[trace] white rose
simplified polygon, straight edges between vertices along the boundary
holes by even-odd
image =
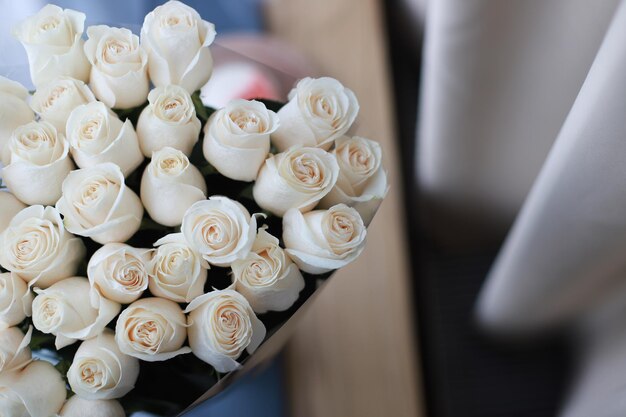
[[[61,408],[66,398],[66,386],[60,373],[49,362],[37,360],[32,362],[22,370],[12,372],[0,373],[0,409],[5,417],[50,417],[55,415]]]
[[[268,311],[283,311],[288,309],[297,301],[300,292],[305,286],[304,279],[300,271],[279,245],[279,240],[263,229],[259,229],[252,251],[244,259],[236,261],[232,264],[232,278],[235,286],[235,290],[245,296],[255,313],[264,313]]]
[[[17,274],[11,273],[0,273],[0,329],[15,326],[22,322],[26,317],[31,315],[31,308],[33,296],[25,281],[20,278]]]
[[[26,88],[19,83],[2,76],[0,76],[0,156],[1,160],[6,161],[4,154],[4,150],[15,128],[34,120],[34,114],[27,102],[28,92]]]
[[[82,398],[77,395],[73,395],[64,405],[60,412],[60,417],[83,417],[87,416],[92,417],[126,417],[125,411],[121,405],[117,400],[87,400]]]
[[[320,274],[343,267],[355,260],[365,248],[366,228],[358,212],[342,203],[325,210],[317,210],[304,214],[294,209],[288,211],[283,219],[283,239],[287,254],[291,257],[301,270],[313,274]]]
[[[43,290],[35,288],[37,295],[32,303],[33,324],[40,332],[56,335],[55,345],[56,349],[60,349],[79,340],[85,340],[96,336],[102,332],[107,324],[121,311],[121,305],[102,297],[97,291],[92,291],[88,279],[81,277],[73,277],[62,280]]]
[[[95,97],[86,84],[81,81],[75,79],[64,77],[53,79],[36,90],[32,98],[31,106],[34,111],[39,114],[42,119],[53,124],[59,132],[64,133],[65,131],[67,119],[73,110],[80,105],[95,101]]]
[[[2,210],[0,210],[0,234],[8,227],[11,221],[16,214],[27,206],[17,199],[14,195],[9,192],[4,191],[0,191],[0,207],[2,207]]]
[[[66,129],[67,140],[71,148],[71,152],[75,162],[81,168],[87,168],[101,163],[110,162],[114,163],[120,167],[125,177],[131,173],[143,162],[144,158],[139,147],[137,135],[130,120],[123,122],[102,102],[92,102],[76,107],[72,112],[67,120]]]
[[[278,216],[283,216],[286,211],[292,208],[297,208],[303,212],[310,211],[335,186],[339,172],[339,167],[335,156],[319,148],[300,148],[296,147],[268,158],[263,166],[253,187],[253,197],[257,204],[262,208]]]
[[[0,330],[0,373],[5,373],[15,371],[22,369],[32,361],[31,351],[29,347],[32,334],[32,327],[29,328],[25,335],[17,326]]]
[[[212,366],[220,373],[230,372],[239,368],[240,364],[236,361],[246,349],[251,355],[259,346],[265,338],[266,330],[263,324],[256,316],[247,300],[240,294],[230,288],[225,290],[215,290],[197,298],[190,303],[187,309],[189,326],[188,330],[189,342],[193,353],[199,358]]]
[[[209,266],[196,251],[191,248],[185,240],[181,232],[167,235],[156,242],[154,246],[158,246],[149,265],[149,290],[153,295],[171,300],[180,303],[187,303],[204,293],[204,288],[207,278],[207,270]]]
[[[9,164],[2,169],[2,175],[5,183],[17,198],[29,205],[41,204],[46,205],[53,205],[61,195],[61,185],[74,166],[69,156],[69,146],[63,135],[59,133],[51,123],[43,122],[32,122],[16,128],[8,145]]]
[[[212,56],[208,47],[214,40],[216,33],[213,24],[201,19],[200,15],[192,8],[178,1],[170,1],[157,7],[145,17],[141,31],[141,41],[148,52],[149,60],[149,75],[155,86],[163,86],[171,84],[179,84],[191,93],[197,90],[205,84],[210,77],[213,66]]]
[[[37,14],[24,20],[13,29],[12,34],[25,48],[28,58],[31,78],[35,86],[39,86],[59,76],[68,76],[84,81],[88,81],[90,65],[83,52],[83,46],[84,42],[81,38],[84,28],[85,14],[69,9],[62,9],[56,5],[45,5]]]
[[[134,248],[128,245],[119,243],[109,243],[97,250],[89,261],[87,269],[88,278],[93,288],[109,299],[124,304],[128,304],[138,299],[148,287],[149,280],[148,273],[148,267],[152,254],[152,250]]]
[[[84,257],[85,249],[83,242],[66,230],[58,211],[54,207],[32,206],[19,212],[12,220],[9,226],[0,236],[0,265],[7,270],[16,274],[21,278],[32,285],[36,284],[39,288],[45,288],[60,280],[74,275]]]
[[[92,167],[72,171],[63,183],[62,188],[62,196],[55,205],[64,218],[65,225],[69,231],[78,235],[88,237],[101,244],[126,241],[139,229],[143,216],[143,207],[139,198],[132,190],[125,185],[123,173],[119,167],[112,163],[103,163]]]
[[[109,107],[123,109],[139,106],[145,102],[149,89],[149,82],[147,72],[148,57],[146,52],[139,42],[139,37],[126,28],[117,28],[100,25],[88,27],[87,32],[88,39],[85,43],[84,48],[86,56],[92,66],[90,76],[90,86],[96,97]]]
[[[336,147],[333,151],[337,158],[340,169],[337,184],[320,202],[319,208],[328,208],[340,203],[345,204],[356,209],[363,219],[365,226],[369,225],[386,194],[388,190],[387,176],[382,166],[382,151],[379,144],[371,140],[355,136],[351,138],[346,136],[336,140]]]
[[[198,201],[206,199],[207,186],[201,173],[195,166],[191,164],[184,153],[174,148],[166,147],[153,153],[151,161],[145,168],[141,181],[140,194],[143,205],[151,218],[160,224],[168,226],[177,226],[181,224],[184,215],[188,208]]]
[[[250,250],[254,242],[257,226],[255,216],[251,216],[245,207],[238,202],[222,196],[214,196],[206,200],[197,202],[188,209],[182,221],[181,231],[189,245],[200,254],[209,263],[218,266],[226,267],[236,260],[244,258]]]
[[[213,113],[204,129],[203,153],[208,162],[213,166],[223,175],[234,180],[245,181],[252,181],[256,179],[258,173],[270,150],[270,136],[279,126],[278,117],[274,112],[267,110],[264,104],[260,102],[237,99],[229,102],[226,107]]]
[[[68,381],[73,392],[82,398],[89,400],[101,400],[121,398],[133,389],[139,374],[139,360],[122,353],[117,346],[113,332],[107,329],[102,333],[94,338],[82,342],[75,355],[67,374]]]
[[[123,353],[147,362],[164,361],[179,355],[191,352],[190,347],[182,347],[187,338],[186,317],[179,305],[171,300],[152,298],[145,298],[134,302],[121,313],[117,321],[115,335],[118,346]]]
[[[146,157],[151,157],[153,152],[157,151],[167,146],[180,150],[188,156],[191,155],[192,149],[199,139],[201,127],[201,121],[196,117],[195,107],[189,94],[185,89],[176,85],[169,85],[162,87],[158,87],[151,90],[148,96],[149,105],[142,112],[137,123],[137,133],[142,151]]]
[[[296,86],[289,94],[289,102],[279,110],[280,127],[271,136],[272,141],[279,151],[283,151],[296,144],[312,147],[318,146],[326,150],[330,148],[334,140],[345,134],[352,125],[359,111],[359,104],[353,92],[333,78],[323,77],[318,79],[306,78],[299,81]]]

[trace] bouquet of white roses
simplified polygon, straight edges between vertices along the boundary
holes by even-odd
[[[84,28],[85,14],[49,5],[16,26],[12,32],[26,50],[35,91],[31,94],[20,84],[0,76],[0,147],[3,187],[0,197],[0,405],[4,416],[124,416],[127,411],[149,409],[164,414],[177,414],[215,384],[224,373],[234,371],[316,291],[318,281],[357,258],[365,246],[366,228],[388,190],[379,144],[366,138],[346,136],[360,109],[355,95],[333,78],[303,79],[293,89],[286,104],[263,100],[234,100],[219,110],[204,106],[197,90],[210,79],[213,63],[209,47],[215,36],[214,26],[188,6],[172,0],[147,14],[139,37],[127,29],[102,26]]]

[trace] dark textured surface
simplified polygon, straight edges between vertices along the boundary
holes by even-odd
[[[556,415],[562,398],[567,388],[569,363],[568,351],[560,339],[537,341],[527,345],[514,344],[490,339],[480,331],[474,323],[473,310],[476,297],[493,258],[493,253],[453,255],[424,250],[421,257],[422,267],[416,285],[419,307],[425,379],[430,416],[437,417],[547,417]]]

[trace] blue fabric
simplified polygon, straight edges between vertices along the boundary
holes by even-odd
[[[186,417],[286,417],[287,413],[285,408],[282,360],[279,356],[267,368],[246,377],[236,382],[227,390],[183,416]]]
[[[186,0],[182,1],[197,10],[204,19],[215,24],[218,33],[236,32],[257,32],[263,29],[260,8],[260,0],[239,0],[235,1],[229,0]],[[84,12],[87,16],[87,24],[98,24],[96,23],[140,26],[146,14],[165,1],[155,0],[109,0],[105,1],[97,0],[57,0],[53,3],[65,8],[72,8]],[[46,0],[30,0],[42,6],[49,2]]]

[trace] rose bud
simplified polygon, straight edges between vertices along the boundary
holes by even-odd
[[[62,9],[55,5],[47,4],[36,14],[26,19],[13,28],[12,34],[25,48],[28,58],[31,77],[34,85],[38,87],[60,76],[66,76],[85,81],[89,79],[90,66],[83,52],[84,41],[81,39],[84,29],[85,14],[69,9]]]
[[[82,398],[77,395],[74,395],[67,401],[61,410],[59,416],[62,417],[83,417],[87,416],[92,417],[126,417],[126,413],[120,403],[116,400],[87,400]]]
[[[254,181],[270,150],[270,136],[279,126],[278,117],[274,112],[267,110],[263,103],[255,101],[249,101],[237,99],[229,102],[226,107],[215,112],[210,118],[204,130],[203,152],[207,161],[223,175],[234,180],[245,181]]]
[[[31,315],[31,309],[33,297],[32,293],[29,289],[25,281],[20,278],[17,274],[11,273],[0,273],[0,329],[2,329],[20,324],[26,317]]]
[[[133,303],[124,310],[118,318],[115,333],[116,342],[121,351],[126,354],[147,362],[164,361],[179,355],[191,352],[190,347],[182,347],[187,338],[186,317],[179,305],[172,301],[159,298],[144,298]]]
[[[355,260],[361,253],[365,246],[366,228],[360,216],[356,210],[340,203],[326,210],[317,210],[304,214],[294,209],[289,210],[283,219],[283,239],[287,253],[300,269],[311,274],[320,274],[343,267]]]
[[[315,148],[295,148],[269,157],[262,167],[253,189],[253,198],[261,208],[281,217],[291,208],[297,208],[303,212],[310,211],[334,187],[338,177],[339,169],[335,156],[321,149]]]
[[[72,364],[67,373],[68,382],[73,392],[87,400],[104,400],[121,398],[133,389],[139,374],[139,360],[122,353],[117,346],[113,332],[107,328],[103,333],[94,338],[82,342],[75,354]]]
[[[139,37],[126,28],[115,28],[102,25],[90,26],[87,30],[88,39],[85,43],[84,50],[87,58],[92,65],[89,84],[95,96],[110,108],[126,109],[138,106],[145,102],[149,89],[149,82],[147,72],[148,57],[146,52],[139,42]]]
[[[7,185],[17,198],[29,205],[41,204],[46,205],[53,205],[61,195],[61,185],[74,166],[69,156],[69,146],[63,135],[59,133],[51,123],[43,122],[31,122],[16,129],[8,145],[8,165],[2,169],[2,174]]]
[[[204,288],[207,278],[208,263],[194,250],[188,244],[181,233],[167,235],[156,242],[157,248],[149,265],[149,290],[153,295],[171,300],[180,303],[188,303],[204,293]]]
[[[352,125],[359,111],[359,104],[353,92],[333,78],[324,77],[319,79],[305,78],[299,81],[296,86],[289,94],[289,102],[279,110],[280,127],[270,136],[273,143],[281,153],[294,145],[300,145],[308,147],[320,147],[327,150],[332,146],[334,140],[345,134]]]
[[[137,132],[141,149],[146,157],[151,157],[153,153],[167,146],[180,150],[188,156],[191,155],[192,149],[199,139],[199,135],[201,128],[201,122],[196,116],[195,108],[190,95],[184,88],[176,85],[168,85],[164,87],[158,87],[150,91],[148,98],[149,104],[142,112],[137,123]]]
[[[220,373],[229,372],[241,367],[237,360],[246,349],[251,355],[259,346],[265,338],[266,330],[262,322],[258,319],[247,301],[242,295],[231,289],[215,290],[199,297],[192,301],[187,308],[189,326],[188,330],[189,342],[193,353],[199,358],[212,366]]]
[[[42,120],[49,122],[61,133],[65,133],[66,123],[69,116],[74,109],[80,105],[95,101],[95,97],[86,84],[81,81],[75,79],[64,77],[53,79],[36,90],[32,98],[31,106],[34,111],[39,114]]]
[[[64,217],[64,221],[68,230],[78,235],[88,237],[101,244],[126,241],[139,229],[143,216],[143,207],[139,198],[134,192],[125,185],[123,173],[119,167],[112,163],[104,163],[91,167],[72,171],[63,182],[61,198],[57,201],[56,206],[59,211]]]
[[[157,7],[145,17],[141,31],[141,42],[148,52],[149,60],[149,75],[154,85],[158,87],[177,83],[191,93],[203,86],[209,80],[213,66],[213,62],[209,47],[214,40],[216,33],[213,24],[201,19],[200,15],[192,8],[178,1],[170,1]]]
[[[75,275],[79,265],[85,254],[85,248],[82,241],[67,231],[58,211],[54,207],[31,206],[19,212],[12,220],[9,226],[0,236],[0,265],[7,270],[12,272],[30,284],[42,288],[46,288],[62,279]]]
[[[136,133],[129,119],[123,122],[101,102],[92,102],[76,107],[72,112],[67,120],[66,129],[67,139],[70,145],[73,158],[79,168],[88,168],[101,163],[112,162],[119,166],[126,178],[133,171],[143,162],[144,157],[140,150]]]
[[[181,230],[188,244],[208,262],[213,265],[225,267],[231,265],[235,260],[244,258],[250,250],[254,242],[257,226],[255,216],[251,216],[245,207],[238,202],[222,196],[214,196],[206,200],[197,202],[188,209],[183,219]]]
[[[371,140],[356,136],[351,138],[345,136],[336,140],[336,147],[333,151],[337,158],[340,169],[337,184],[320,202],[319,208],[328,208],[341,203],[345,204],[356,209],[363,219],[365,226],[369,225],[388,190],[387,176],[382,166],[382,152],[379,144]]]
[[[5,148],[15,129],[20,126],[34,120],[34,114],[27,102],[28,91],[23,85],[0,75],[0,160],[8,163],[5,153]]]
[[[151,162],[146,167],[142,176],[140,194],[142,202],[150,217],[158,223],[167,226],[179,226],[187,209],[198,201],[206,199],[207,188],[204,178],[198,169],[190,163],[186,155],[177,149],[166,147],[153,153]]]
[[[0,330],[0,373],[4,373],[21,370],[33,360],[29,346],[32,334],[32,326],[28,326],[30,327],[25,335],[18,327],[12,327]]]
[[[60,349],[79,340],[84,340],[94,337],[102,332],[106,325],[120,312],[121,306],[117,303],[104,298],[96,291],[91,291],[88,279],[81,277],[71,277],[58,282],[44,290],[35,288],[37,295],[32,303],[33,324],[40,332],[56,335],[55,345],[56,349]]]
[[[152,250],[134,248],[128,245],[119,243],[109,243],[97,250],[89,261],[87,271],[90,285],[98,292],[108,299],[124,304],[128,304],[138,299],[148,287],[148,266],[152,256]]]
[[[305,286],[304,279],[300,271],[279,245],[279,240],[263,229],[259,229],[256,239],[250,252],[245,259],[233,262],[232,266],[234,289],[246,297],[255,313],[264,313],[268,311],[283,311],[288,309],[297,301],[300,292]]]
[[[37,360],[32,362],[22,369],[18,371],[0,373],[0,408],[5,416],[34,417],[46,417],[55,416],[62,406],[66,398],[66,385],[59,371],[49,362]]]
[[[0,191],[0,207],[2,207],[2,210],[0,210],[0,234],[8,227],[11,221],[16,214],[20,211],[27,207],[13,195],[9,192],[5,191]]]

